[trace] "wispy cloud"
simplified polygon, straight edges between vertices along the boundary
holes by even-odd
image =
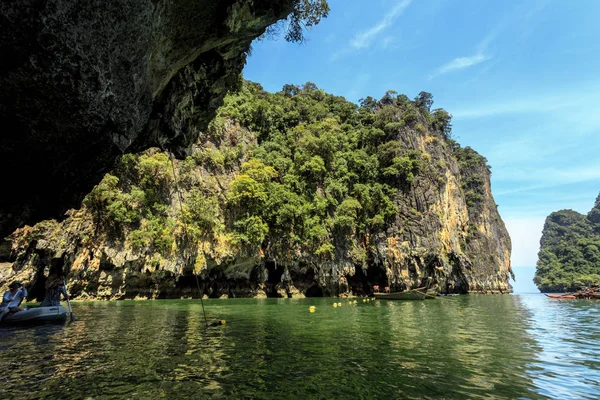
[[[480,53],[469,57],[458,57],[436,69],[436,71],[428,78],[431,80],[447,73],[467,68],[482,63],[492,58],[481,53]]]
[[[544,113],[561,111],[561,118],[568,117],[572,112],[578,118],[586,116],[590,121],[590,128],[599,127],[600,119],[594,111],[600,106],[600,102],[597,94],[600,89],[600,82],[592,81],[574,88],[553,88],[553,92],[541,93],[535,95],[519,93],[498,102],[483,103],[474,107],[460,109],[456,108],[452,114],[455,119],[473,119],[498,116],[499,115],[527,113]]]
[[[486,34],[479,43],[475,55],[463,57],[458,57],[439,67],[430,75],[428,79],[431,80],[448,73],[465,69],[489,60],[493,57],[486,55],[487,50],[490,45],[498,36],[501,29],[497,26]]]
[[[546,8],[551,0],[531,0],[518,7],[511,13],[501,18],[495,26],[481,39],[476,48],[475,54],[471,56],[459,57],[439,67],[429,76],[429,80],[434,79],[444,74],[465,69],[492,59],[489,54],[489,48],[496,39],[504,32],[518,26],[521,31],[521,39],[527,37],[535,28],[535,24],[530,22],[534,17]]]
[[[497,193],[500,194],[515,193],[524,190],[547,188],[563,185],[589,181],[600,181],[600,162],[595,161],[586,165],[578,165],[572,168],[558,167],[548,167],[542,168],[534,166],[526,167],[503,168],[501,172],[495,173],[495,179],[499,182],[509,182],[513,183],[522,182],[536,182],[531,187],[521,188],[512,188],[506,191]]]
[[[585,215],[593,207],[594,200],[598,194],[595,185],[586,185],[583,190],[577,192],[577,196],[572,196],[564,195],[564,187],[558,188],[552,188],[525,193],[518,197],[514,196],[505,196],[494,193],[495,198],[499,205],[499,210],[504,220],[529,218],[544,219],[552,212],[564,209],[572,209]],[[525,197],[528,201],[520,201]]]
[[[490,143],[484,153],[486,157],[494,169],[498,168],[503,170],[507,168],[515,168],[520,165],[544,165],[547,161],[563,154],[572,152],[576,154],[583,141],[572,135],[572,142],[565,142],[563,139],[564,132],[560,129],[559,133],[549,133],[550,126],[553,121],[546,124],[541,124],[537,127],[531,129],[520,127],[515,130],[520,134],[513,138],[506,138],[501,135],[505,128],[500,128],[496,131],[487,130],[477,134],[503,138],[494,143]]]
[[[334,62],[340,58],[370,47],[378,36],[385,32],[413,1],[414,0],[402,0],[386,13],[385,17],[376,24],[369,28],[355,35],[350,41],[348,46],[339,48],[337,51],[333,52],[329,60],[330,62]],[[384,49],[394,45],[395,40],[391,37],[386,37],[382,42],[381,47]]]
[[[515,99],[503,102],[484,104],[476,107],[465,109],[458,109],[452,113],[455,119],[474,119],[507,114],[529,113],[552,112],[574,106],[569,100],[561,99],[558,95],[545,98]]]
[[[369,47],[375,38],[391,26],[396,18],[401,15],[404,11],[412,2],[412,0],[403,0],[391,9],[384,18],[380,20],[377,24],[364,31],[359,33],[351,40],[350,44],[353,49],[358,50]]]
[[[479,43],[475,55],[463,57],[458,57],[439,67],[427,79],[432,80],[440,76],[448,73],[465,69],[489,60],[493,57],[485,54],[490,45],[499,35],[501,29],[497,26],[486,34]]]

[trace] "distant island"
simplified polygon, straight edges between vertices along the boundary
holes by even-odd
[[[584,287],[600,284],[600,194],[591,210],[586,216],[572,210],[562,210],[554,212],[547,217],[542,234],[541,245],[534,282],[542,292],[563,292],[574,291]]]

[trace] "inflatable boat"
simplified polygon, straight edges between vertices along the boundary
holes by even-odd
[[[51,306],[49,307],[42,307],[28,308],[18,312],[6,315],[0,323],[0,326],[23,324],[27,324],[31,325],[35,324],[56,323],[63,322],[68,318],[69,312],[64,306]]]

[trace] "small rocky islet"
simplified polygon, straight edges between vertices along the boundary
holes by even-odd
[[[201,292],[211,297],[286,297],[370,295],[373,286],[390,286],[392,291],[424,286],[430,282],[443,293],[510,292],[510,240],[490,190],[490,168],[484,158],[468,147],[463,149],[451,136],[451,115],[443,109],[432,109],[433,97],[424,91],[412,100],[389,90],[381,99],[365,98],[357,105],[325,92],[312,83],[285,86],[279,93],[266,93],[259,84],[244,81],[238,91],[227,96],[213,121],[200,135],[187,158],[180,160],[155,147],[140,154],[127,154],[84,199],[81,208],[70,210],[62,221],[50,220],[16,230],[4,246],[1,282],[17,279],[33,282],[32,295],[39,297],[45,276],[55,271],[68,271],[68,285],[75,299],[176,298],[198,296],[197,275]]]

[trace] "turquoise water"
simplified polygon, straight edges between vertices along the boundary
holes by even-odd
[[[511,282],[515,294],[534,294],[532,293],[540,294],[539,290],[533,282],[536,270],[536,266],[530,267],[514,267],[513,265],[512,269],[515,275],[516,280]]]
[[[416,302],[393,302],[377,301],[352,305],[342,299],[237,299],[204,301],[209,320],[226,319],[227,326],[204,329],[199,300],[131,301],[107,303],[82,303],[73,305],[78,322],[56,326],[0,329],[0,392],[3,398],[54,399],[153,399],[254,398],[258,399],[443,398],[600,398],[600,301],[552,301],[541,295],[471,295]],[[332,308],[333,301],[342,301],[342,307]],[[309,313],[309,305],[316,305],[315,313]]]

